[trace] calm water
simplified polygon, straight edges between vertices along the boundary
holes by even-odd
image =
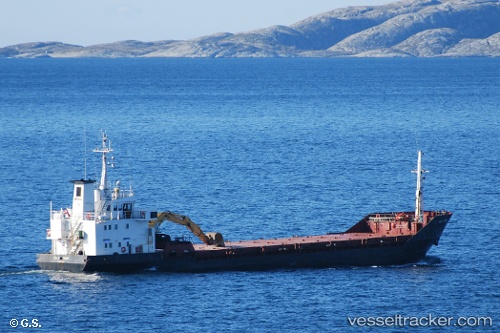
[[[480,330],[497,332],[500,318],[499,263],[500,220],[500,60],[496,59],[336,59],[276,59],[30,60],[0,59],[0,332],[11,331],[9,319],[37,319],[42,328],[30,330],[49,332],[149,332],[152,328],[167,332],[296,332],[401,331],[401,327],[368,328],[350,327],[346,316],[490,316],[494,324]],[[99,129],[106,129],[114,145],[116,165],[111,177],[133,187],[143,206],[186,214],[208,231],[219,231],[229,240],[313,234],[344,230],[372,211],[413,210],[415,175],[409,172],[416,166],[417,148],[424,150],[424,167],[430,171],[425,182],[425,209],[447,209],[455,212],[440,242],[422,263],[407,266],[197,274],[166,274],[153,271],[133,275],[79,274],[40,271],[35,264],[35,254],[51,248],[44,234],[49,225],[49,201],[57,208],[70,205],[72,187],[68,180],[83,177],[86,155],[88,177],[96,178],[99,171],[98,157],[89,151],[99,144]],[[164,226],[170,234],[187,234],[182,227]],[[456,327],[432,327],[420,331],[455,331]],[[477,332],[477,327],[462,330]]]

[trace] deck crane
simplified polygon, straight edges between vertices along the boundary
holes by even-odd
[[[186,227],[205,244],[210,245],[214,245],[220,247],[225,246],[224,241],[222,234],[215,232],[210,232],[204,233],[201,228],[188,217],[183,215],[178,214],[168,211],[163,212],[158,212],[157,218],[154,220],[150,220],[149,223],[150,227],[155,227],[160,225],[166,220]]]

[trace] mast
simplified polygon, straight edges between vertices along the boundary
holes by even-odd
[[[84,127],[84,179],[87,179],[87,150],[86,127]]]
[[[102,165],[101,178],[99,188],[101,190],[106,190],[108,189],[107,184],[107,161],[106,154],[111,152],[112,151],[113,151],[111,147],[111,142],[104,131],[101,131],[102,137],[102,143],[101,147],[99,147],[93,150],[93,152],[103,153],[102,154]]]
[[[424,178],[422,174],[429,171],[422,169],[422,151],[418,149],[418,154],[417,169],[412,171],[417,174],[416,196],[415,201],[415,222],[423,222],[423,187],[422,183]]]

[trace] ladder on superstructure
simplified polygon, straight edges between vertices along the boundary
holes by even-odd
[[[71,254],[77,254],[81,249],[83,245],[83,239],[79,237],[79,232],[83,230],[83,221],[80,221],[76,228],[72,231],[71,242],[72,240],[72,247],[70,253]]]

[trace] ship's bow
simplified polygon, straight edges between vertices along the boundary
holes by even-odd
[[[409,240],[405,243],[405,251],[408,257],[408,262],[422,260],[433,245],[437,245],[444,230],[452,215],[452,212],[438,212],[430,221]]]

